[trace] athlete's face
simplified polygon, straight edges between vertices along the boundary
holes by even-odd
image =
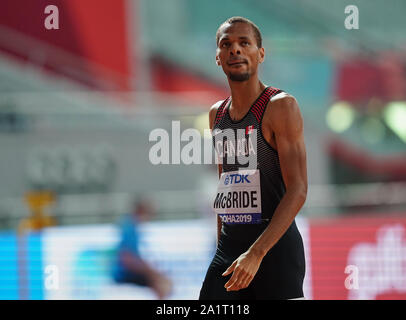
[[[264,62],[264,48],[258,48],[253,28],[249,24],[238,22],[236,23],[223,25],[220,30],[220,34],[216,54],[216,63],[220,66],[231,81],[247,81],[252,75],[257,73],[258,64]]]

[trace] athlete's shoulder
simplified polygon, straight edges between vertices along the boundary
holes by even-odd
[[[280,113],[287,114],[294,112],[292,113],[300,113],[299,105],[298,102],[294,96],[286,92],[282,91],[281,92],[272,97],[268,103],[269,114],[275,114],[279,116]]]
[[[263,123],[265,127],[269,127],[273,132],[283,130],[288,126],[298,127],[302,127],[303,123],[303,120],[299,105],[295,97],[288,93],[283,91],[277,94],[270,99],[269,103],[264,115]]]
[[[219,108],[222,104],[225,101],[223,100],[219,100],[210,107],[209,113],[209,117],[210,127],[212,127],[213,126],[216,115]]]
[[[225,100],[219,100],[210,107],[209,113],[216,113],[218,109],[224,101]]]
[[[297,103],[296,99],[294,96],[287,92],[281,90],[280,92],[271,97],[271,98],[269,102],[273,104],[290,104],[295,102]]]

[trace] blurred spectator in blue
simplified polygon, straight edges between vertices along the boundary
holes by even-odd
[[[121,239],[118,246],[113,268],[113,278],[118,283],[129,283],[141,286],[150,287],[154,292],[158,299],[164,299],[171,293],[172,287],[171,281],[163,274],[154,268],[140,256],[139,245],[139,234],[138,225],[150,219],[154,213],[154,209],[151,203],[146,198],[139,198],[134,202],[132,213],[125,215],[120,223],[121,235]]]

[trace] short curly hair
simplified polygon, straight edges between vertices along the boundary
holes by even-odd
[[[262,48],[262,36],[260,31],[257,25],[250,20],[246,18],[239,16],[235,16],[228,19],[221,24],[217,30],[216,35],[216,45],[218,46],[220,35],[220,31],[223,25],[228,24],[240,23],[244,23],[248,24],[252,27],[257,43],[258,48]]]

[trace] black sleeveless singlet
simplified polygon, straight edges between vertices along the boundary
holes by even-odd
[[[217,111],[212,132],[221,131],[228,129],[234,130],[237,138],[237,130],[245,130],[247,140],[251,131],[256,128],[256,143],[257,161],[255,169],[259,169],[262,213],[260,222],[251,224],[222,222],[221,232],[216,253],[210,265],[201,290],[199,299],[286,299],[304,297],[302,288],[305,271],[304,247],[301,236],[294,221],[277,243],[265,256],[256,275],[251,283],[247,288],[234,292],[228,292],[224,289],[224,285],[229,278],[221,275],[239,255],[245,252],[266,228],[286,190],[282,176],[277,152],[263,137],[261,126],[264,113],[271,98],[275,95],[283,91],[273,87],[266,87],[243,118],[237,121],[232,120],[229,113],[229,107],[231,103],[230,97],[224,100]],[[226,173],[247,167],[248,164],[242,166],[236,158],[233,163],[228,163],[227,155],[223,152],[222,159],[222,172]],[[216,148],[215,136],[213,136],[214,147]],[[238,144],[234,140],[234,145]]]

